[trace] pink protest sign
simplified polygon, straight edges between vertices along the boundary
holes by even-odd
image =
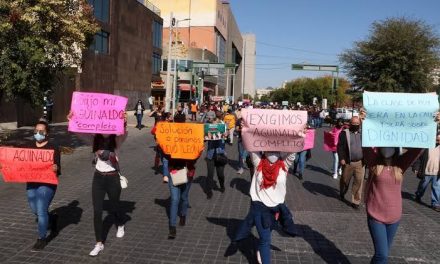
[[[334,133],[328,131],[324,131],[324,145],[323,147],[325,151],[333,152],[337,151],[336,142],[336,138]]]
[[[307,111],[301,111],[279,110],[259,109],[243,109],[242,112],[243,124],[242,135],[243,143],[246,149],[247,150],[252,152],[257,151],[270,151],[293,152],[298,152],[304,149],[304,128],[307,123]]]
[[[128,99],[124,97],[107,94],[97,93],[74,92],[72,97],[71,112],[74,114],[69,122],[68,130],[72,132],[88,133],[113,134],[119,135],[124,134],[124,118],[126,105]]]
[[[314,148],[315,132],[315,130],[313,129],[308,129],[306,133],[304,148],[303,150],[306,150]]]

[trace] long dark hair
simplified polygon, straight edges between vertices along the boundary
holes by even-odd
[[[114,152],[117,146],[116,145],[116,135],[113,134],[108,137],[109,138],[104,138],[102,134],[95,134],[93,142],[93,152],[95,152],[99,150],[108,150]]]

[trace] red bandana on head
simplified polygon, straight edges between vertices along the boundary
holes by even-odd
[[[257,171],[259,172],[261,171],[263,176],[263,180],[259,188],[266,189],[272,186],[276,185],[277,178],[279,173],[279,170],[282,169],[285,171],[287,171],[284,161],[280,159],[275,162],[275,163],[271,164],[269,160],[265,157],[263,156],[258,166]]]

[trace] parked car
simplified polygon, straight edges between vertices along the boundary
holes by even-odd
[[[359,111],[355,109],[345,108],[338,108],[336,109],[337,113],[336,118],[338,119],[340,118],[344,120],[349,120],[354,116],[359,116]]]

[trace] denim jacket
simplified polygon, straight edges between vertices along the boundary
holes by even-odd
[[[211,140],[207,141],[208,143],[207,154],[206,158],[210,160],[213,159],[215,153],[222,154],[226,154],[225,149],[225,142],[222,138],[221,140]]]

